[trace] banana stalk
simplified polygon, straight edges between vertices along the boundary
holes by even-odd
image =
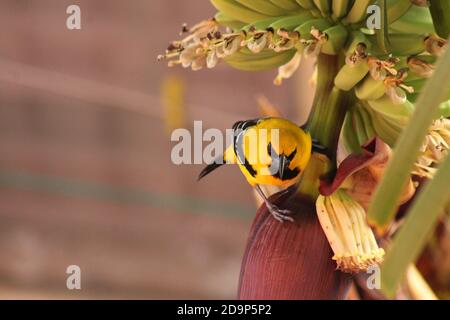
[[[342,130],[342,137],[346,150],[350,153],[357,154],[361,153],[361,145],[358,138],[355,126],[353,122],[354,121],[353,114],[353,108],[349,110],[348,111],[345,118]]]

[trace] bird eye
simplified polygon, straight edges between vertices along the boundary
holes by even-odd
[[[286,158],[290,161],[292,161],[294,158],[297,152],[297,149],[296,149]]]

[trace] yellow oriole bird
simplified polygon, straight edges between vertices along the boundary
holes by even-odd
[[[199,180],[225,163],[237,164],[251,186],[255,188],[264,201],[274,218],[281,222],[285,220],[294,221],[287,210],[282,210],[270,202],[259,185],[272,185],[287,188],[298,183],[302,173],[310,159],[313,147],[311,136],[300,127],[288,120],[280,118],[271,117],[237,122],[233,127],[233,142],[219,158],[213,163],[208,165],[199,175]]]

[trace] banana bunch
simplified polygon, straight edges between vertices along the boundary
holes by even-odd
[[[295,15],[302,12],[309,12],[313,17],[318,18],[323,17],[335,22],[340,21],[345,24],[352,24],[359,23],[365,19],[367,15],[367,9],[369,5],[376,3],[376,0],[276,0],[211,0],[211,2],[217,10],[226,16],[228,20],[239,21],[243,23],[251,23],[271,17],[278,17],[291,15]],[[403,8],[396,9],[394,5],[393,13],[397,16],[397,11],[405,9]]]
[[[322,53],[332,55],[339,54],[347,42],[349,34],[348,29],[341,24],[334,24],[328,19],[321,17],[315,18],[309,10],[302,10],[293,15],[288,15],[280,17],[271,17],[267,16],[263,19],[247,24],[234,20],[222,12],[216,14],[215,22],[234,28],[231,34],[221,34],[221,38],[240,37],[239,49],[228,55],[219,54],[229,65],[240,70],[251,71],[263,70],[281,66],[289,62],[295,56],[295,50],[315,55]],[[221,39],[210,39],[216,45]]]
[[[235,68],[240,70],[247,71],[256,71],[269,70],[284,65],[290,61],[295,54],[295,50],[289,50],[278,53],[271,50],[266,49],[256,54],[253,53],[245,48],[230,56],[225,58],[226,63]]]
[[[186,39],[171,45],[170,50],[160,58],[175,58],[183,55],[183,59],[168,63],[172,65],[180,64],[185,67],[189,66],[196,70],[205,67],[212,68],[222,59],[232,66],[244,70],[263,70],[282,66],[288,57],[294,57],[294,52],[287,53],[283,51],[298,50],[306,56],[316,56],[320,54],[336,55],[344,53],[347,57],[356,58],[351,64],[345,64],[336,79],[336,87],[348,91],[366,77],[368,71],[367,56],[387,57],[384,47],[378,45],[379,40],[370,30],[364,29],[367,16],[367,8],[373,4],[379,4],[380,0],[210,0],[219,11],[213,20],[216,26],[210,28],[209,32],[203,28],[195,29],[189,40],[193,37],[198,40],[195,48],[189,47],[190,51],[196,51],[189,55],[181,53],[188,47]],[[438,42],[426,41],[434,30],[429,8],[414,5],[410,0],[386,0],[389,26],[389,54],[404,57],[418,55],[428,51],[439,51]],[[354,50],[362,45],[366,49],[365,57],[354,57]],[[378,82],[378,88],[373,93],[377,99],[381,96],[382,85]],[[220,26],[227,27],[230,31],[226,32],[218,31]],[[360,91],[372,86],[370,80]],[[242,49],[249,49],[255,56],[249,54]],[[417,82],[412,84],[413,89],[421,84]],[[417,97],[408,92],[412,99]],[[271,49],[276,53],[270,53],[266,51]]]
[[[210,0],[218,11],[214,19],[205,21],[189,29],[183,28],[189,35],[182,40],[172,42],[162,59],[172,59],[168,65],[180,65],[197,70],[203,67],[213,68],[222,60],[234,68],[247,71],[257,71],[278,68],[279,73],[274,83],[280,84],[282,79],[288,79],[299,65],[301,56],[316,56],[320,54],[345,56],[345,60],[335,77],[334,84],[337,89],[349,92],[357,101],[347,117],[344,133],[350,145],[359,146],[376,133],[393,144],[414,110],[414,103],[434,69],[436,58],[443,52],[446,41],[436,35],[430,9],[410,0]],[[380,32],[366,29],[367,9],[372,4],[378,4],[385,10],[384,39],[380,44]],[[437,117],[447,113],[443,110]],[[228,28],[224,32],[221,27]]]

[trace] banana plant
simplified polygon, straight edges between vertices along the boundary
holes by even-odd
[[[312,137],[328,150],[327,155],[313,154],[293,197],[278,196],[277,200],[300,213],[297,225],[282,226],[270,220],[264,207],[260,208],[252,230],[242,266],[239,298],[343,298],[350,282],[348,274],[363,273],[374,266],[381,265],[382,277],[381,291],[387,298],[393,298],[408,268],[417,258],[436,222],[450,203],[450,194],[445,186],[449,175],[450,117],[450,52],[447,48],[450,22],[449,0],[209,0],[218,11],[214,18],[203,21],[191,27],[183,26],[184,38],[172,42],[158,60],[168,60],[169,66],[179,65],[193,70],[212,69],[221,61],[242,71],[257,71],[279,69],[273,84],[280,85],[292,76],[299,67],[302,58],[316,59],[317,73],[315,97],[306,126]],[[397,214],[402,204],[408,204],[412,211],[404,217]],[[285,258],[283,263],[273,255],[273,251]],[[280,239],[298,239],[288,245]],[[275,243],[265,243],[272,233]]]

